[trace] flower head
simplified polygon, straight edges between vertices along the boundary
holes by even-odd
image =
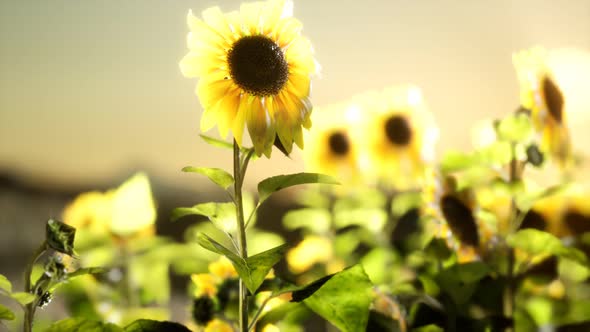
[[[358,181],[361,175],[360,168],[360,158],[359,143],[355,131],[362,111],[357,105],[343,103],[334,105],[322,109],[314,115],[314,129],[306,133],[305,138],[306,149],[304,151],[304,159],[307,169],[313,172],[317,172],[330,175],[335,177],[344,183],[352,183]]]
[[[438,130],[431,115],[424,104],[420,90],[413,86],[398,86],[387,88],[379,92],[372,92],[357,96],[367,113],[368,124],[364,131],[370,165],[374,165],[377,179],[380,183],[386,183],[400,189],[405,189],[409,187],[417,187],[422,183],[426,166],[434,160],[434,148],[438,135]]]
[[[315,235],[309,235],[295,247],[288,252],[287,251],[286,259],[290,270],[296,273],[302,273],[310,269],[315,263],[327,263],[333,259],[333,252],[332,245],[329,239]]]
[[[93,233],[100,234],[104,233],[127,238],[153,235],[156,218],[156,209],[149,180],[145,173],[139,172],[115,189],[104,192],[90,192],[81,194],[64,209],[63,218],[65,222],[80,229],[88,230]]]
[[[201,130],[206,131],[217,125],[221,136],[226,137],[230,129],[237,143],[241,146],[245,123],[257,154],[269,156],[276,137],[289,154],[294,142],[301,148],[303,147],[302,127],[307,128],[311,127],[310,76],[317,72],[318,67],[312,55],[312,48],[309,40],[301,35],[302,24],[292,16],[292,2],[287,0],[269,0],[269,1],[242,4],[239,11],[223,14],[217,6],[203,11],[203,20],[198,19],[189,11],[188,22],[191,31],[187,40],[189,52],[180,62],[181,70],[186,77],[200,77],[196,91],[204,111],[201,120]]]
[[[523,108],[530,110],[535,127],[541,138],[541,149],[550,155],[563,167],[568,166],[572,159],[570,137],[566,123],[565,100],[561,90],[546,63],[546,51],[540,48],[534,48],[513,54],[513,61],[520,84],[520,101]]]
[[[428,171],[428,182],[423,191],[425,206],[422,213],[435,223],[435,236],[445,239],[448,245],[456,250],[459,261],[470,261],[478,258],[478,251],[482,242],[481,236],[482,230],[482,223],[478,220],[477,215],[479,208],[475,195],[469,188],[461,189],[457,189],[456,180],[452,177],[444,177],[435,170]]]

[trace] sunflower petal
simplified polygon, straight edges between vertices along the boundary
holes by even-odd
[[[255,149],[256,154],[259,156],[263,153],[268,156],[268,149],[272,148],[272,144],[274,143],[274,138],[276,134],[274,123],[272,123],[270,116],[262,104],[260,98],[256,97],[248,97],[252,98],[252,102],[247,112],[247,124],[249,133]]]

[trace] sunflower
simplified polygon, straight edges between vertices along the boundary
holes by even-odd
[[[306,148],[303,155],[306,167],[309,171],[322,173],[330,175],[338,179],[343,183],[353,183],[357,181],[361,174],[359,166],[360,158],[359,143],[356,137],[354,123],[359,120],[361,110],[355,105],[343,103],[329,106],[316,113],[314,117],[314,129],[306,133],[305,140]]]
[[[230,129],[236,142],[241,146],[245,123],[256,152],[259,156],[263,153],[269,158],[276,137],[289,154],[294,142],[303,149],[302,127],[309,129],[311,125],[310,78],[318,69],[309,40],[301,35],[302,24],[292,16],[292,2],[287,0],[269,0],[270,1],[241,4],[240,10],[224,14],[216,6],[203,11],[203,20],[197,19],[189,10],[188,23],[190,31],[187,42],[190,52],[180,61],[180,68],[185,77],[199,77],[197,93],[204,111],[201,120],[201,130],[206,131],[217,125],[221,136],[226,137]]]
[[[370,165],[375,167],[374,172],[378,181],[386,185],[392,185],[398,189],[406,189],[419,186],[422,182],[426,166],[434,160],[434,146],[438,136],[438,130],[434,123],[433,117],[427,110],[423,102],[420,90],[413,86],[398,86],[387,88],[380,92],[370,92],[355,97],[367,113],[368,124],[364,130],[366,146]]]
[[[590,208],[588,205],[588,193],[580,190],[575,190],[568,192],[545,197],[537,201],[527,213],[521,225],[521,228],[532,228],[548,232],[560,238],[572,236],[577,236],[590,231]]]
[[[530,110],[534,125],[541,139],[541,149],[557,161],[561,167],[567,167],[572,161],[571,145],[569,133],[566,123],[566,115],[564,111],[566,103],[561,90],[546,63],[546,50],[539,48],[533,48],[513,54],[513,61],[520,84],[520,101],[523,108]]]
[[[314,264],[321,263],[327,263],[333,260],[333,252],[332,245],[329,239],[316,235],[309,235],[295,247],[288,251],[286,255],[286,259],[290,270],[294,273],[299,274],[309,270]]]
[[[474,192],[468,188],[458,190],[455,178],[449,176],[444,177],[433,169],[428,169],[426,185],[423,189],[423,199],[425,203],[422,214],[434,222],[434,230],[435,236],[444,239],[450,247],[456,251],[459,261],[471,261],[479,258],[479,253],[483,243],[488,243],[491,235],[486,226],[478,217],[480,208]]]

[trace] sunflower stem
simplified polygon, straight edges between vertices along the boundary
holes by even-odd
[[[504,316],[508,318],[512,318],[514,314],[516,290],[515,289],[514,271],[515,265],[515,258],[514,251],[511,247],[507,246],[507,256],[508,260],[507,269],[507,283],[504,294],[503,307]],[[516,155],[516,147],[514,143],[512,143],[512,157],[509,166],[509,181],[511,185],[520,180],[519,167]],[[516,232],[518,226],[520,217],[514,196],[511,201],[511,217],[512,223],[509,227],[509,232]],[[513,331],[513,326],[508,326],[505,331]]]
[[[244,160],[242,165],[240,155],[240,149],[236,141],[234,139],[233,152],[234,182],[234,197],[236,209],[238,238],[238,254],[242,259],[246,260],[248,256],[247,251],[247,247],[245,227],[243,206],[242,193],[242,187],[248,162],[252,154],[248,154]],[[239,330],[242,332],[248,332],[248,304],[247,299],[248,291],[242,278],[240,278],[239,283]]]
[[[34,265],[37,260],[45,251],[47,247],[47,243],[45,240],[36,250],[27,266],[25,273],[24,288],[25,292],[31,293],[33,291],[33,287],[31,283],[31,277]],[[34,315],[36,307],[36,298],[34,301],[24,306],[25,313],[23,323],[23,331],[27,332],[31,332],[33,327]]]

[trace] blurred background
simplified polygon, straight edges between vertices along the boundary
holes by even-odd
[[[113,188],[139,169],[149,173],[159,207],[159,233],[177,235],[181,232],[165,225],[171,209],[223,196],[202,177],[179,172],[186,165],[231,168],[231,153],[207,145],[198,138],[201,109],[194,92],[197,81],[183,78],[177,64],[186,52],[186,15],[190,7],[196,14],[213,5],[219,5],[223,11],[236,10],[241,2],[228,0],[174,1],[141,0],[86,2],[56,1],[0,1],[0,273],[18,277],[26,258],[43,237],[43,225],[49,217],[59,218],[64,205],[80,191]],[[569,121],[575,149],[589,154],[590,126],[590,1],[580,0],[563,2],[534,0],[464,1],[310,1],[295,1],[294,13],[304,24],[303,33],[312,40],[323,73],[314,82],[312,99],[319,113],[321,106],[338,102],[356,93],[395,84],[413,83],[420,86],[441,130],[438,152],[451,147],[465,150],[471,146],[471,127],[479,121],[496,118],[516,109],[519,103],[518,86],[511,58],[512,52],[538,45],[552,50],[550,63],[565,94]],[[290,160],[276,151],[274,160],[257,160],[250,169],[247,185],[250,189],[265,176],[302,171],[304,167],[297,152]],[[271,205],[286,207],[290,201],[287,193],[271,201]]]

